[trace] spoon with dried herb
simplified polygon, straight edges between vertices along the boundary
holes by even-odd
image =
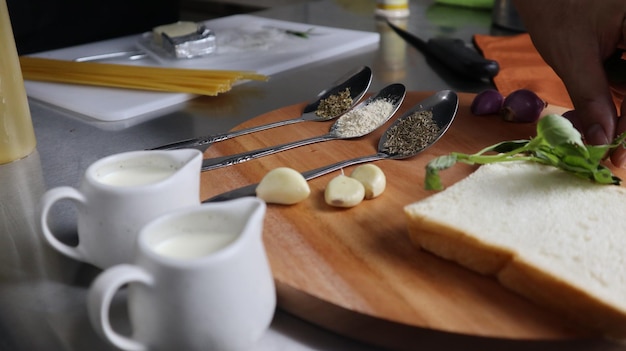
[[[210,158],[205,158],[202,162],[201,171],[206,171],[238,164],[295,148],[321,142],[358,138],[369,134],[383,125],[393,116],[403,102],[406,92],[406,87],[398,82],[382,88],[379,92],[360,103],[351,110],[340,116],[325,134],[281,144],[235,154]]]
[[[375,161],[383,159],[405,159],[415,156],[438,141],[448,129],[453,121],[458,109],[458,96],[454,91],[444,90],[435,94],[415,105],[401,116],[397,118],[391,126],[385,131],[378,144],[377,153],[342,161],[326,166],[301,173],[305,179],[309,180],[352,165]],[[223,201],[246,196],[255,196],[255,190],[258,184],[252,184],[216,196],[203,202],[210,202]]]
[[[356,70],[350,72],[335,82],[333,86],[320,92],[313,101],[306,106],[299,117],[284,120],[225,133],[199,137],[176,142],[153,148],[156,150],[163,150],[198,147],[248,134],[282,126],[308,121],[328,121],[336,118],[354,107],[365,94],[369,88],[373,74],[371,68],[364,66]]]

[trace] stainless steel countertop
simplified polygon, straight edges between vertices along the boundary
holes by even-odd
[[[410,91],[432,91],[451,88],[462,92],[477,92],[492,85],[487,82],[466,81],[449,74],[438,75],[421,53],[390,36],[373,16],[374,1],[319,1],[276,8],[254,14],[277,19],[368,31],[382,31],[381,47],[327,60],[271,76],[269,82],[253,82],[235,87],[231,92],[215,97],[201,97],[193,100],[179,110],[134,126],[113,131],[32,101],[31,110],[38,142],[37,151],[25,159],[0,166],[0,303],[0,350],[108,350],[113,349],[95,334],[86,318],[85,295],[91,281],[99,272],[97,268],[75,262],[55,252],[43,241],[38,224],[40,198],[47,189],[62,185],[77,186],[85,169],[96,160],[114,153],[148,148],[190,137],[226,131],[248,119],[286,105],[307,101],[341,75],[360,65],[368,65],[375,71],[371,91],[375,91],[392,82],[404,83]],[[425,38],[447,35],[470,41],[473,34],[501,32],[491,27],[491,13],[436,5],[427,0],[411,1],[411,13],[407,29]],[[370,350],[377,349],[339,336],[293,317],[279,310],[269,331],[259,343],[256,350]],[[73,208],[67,204],[55,207],[53,224],[64,240],[76,241]],[[122,292],[113,304],[112,319],[121,332],[128,329]],[[593,343],[593,350],[618,349]],[[471,345],[459,345],[459,349],[471,349]],[[423,349],[416,340],[415,347]]]

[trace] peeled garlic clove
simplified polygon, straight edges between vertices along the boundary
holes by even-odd
[[[386,187],[386,177],[383,171],[377,166],[373,164],[367,164],[356,167],[353,171],[349,177],[356,179],[362,183],[364,187],[365,191],[365,199],[372,199],[378,196],[383,193]]]
[[[286,167],[278,167],[268,172],[263,178],[256,189],[256,195],[267,203],[271,203],[289,205],[297,203],[307,198],[310,193],[310,188],[307,182],[301,174],[293,169]]]
[[[338,207],[352,207],[361,203],[365,196],[365,188],[359,181],[355,179],[342,174],[332,179],[326,187],[324,195],[325,197],[325,201],[328,205]]]

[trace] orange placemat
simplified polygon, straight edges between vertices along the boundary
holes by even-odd
[[[478,35],[474,36],[475,43],[482,51],[486,58],[498,61],[500,68],[500,72],[494,79],[494,83],[499,91],[505,96],[517,89],[528,89],[533,91],[550,104],[572,109],[573,105],[564,84],[549,65],[545,62],[535,48],[528,33],[511,36],[500,36]]]

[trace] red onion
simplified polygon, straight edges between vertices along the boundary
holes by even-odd
[[[532,91],[525,89],[521,89],[513,92],[504,99],[502,111],[502,116],[504,120],[512,122],[527,123],[536,122],[539,118],[543,110],[548,105]]]
[[[492,89],[488,89],[481,92],[475,97],[470,107],[472,114],[477,115],[481,115],[498,114],[501,110],[503,104],[504,98],[498,91]]]

